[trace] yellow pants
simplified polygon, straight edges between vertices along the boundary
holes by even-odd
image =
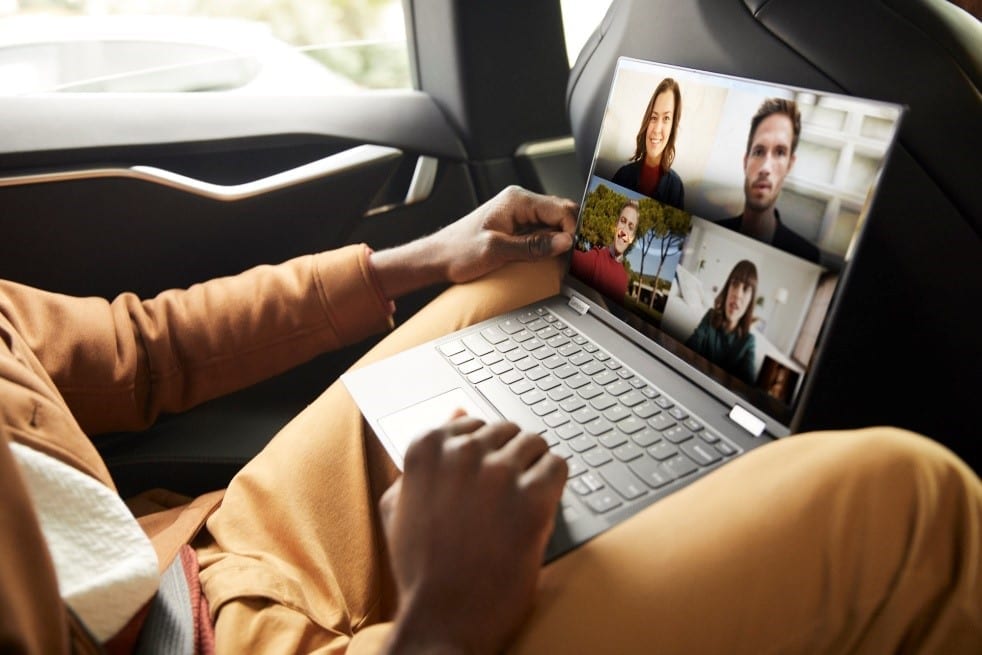
[[[544,568],[534,612],[513,646],[515,653],[690,653],[869,652],[982,653],[982,482],[963,462],[929,439],[889,427],[794,436],[755,450],[650,507]],[[384,637],[395,608],[395,595],[376,508],[378,498],[398,474],[340,382],[336,382],[289,424],[237,475],[197,543],[203,586],[215,623],[219,653],[370,652]],[[556,262],[511,265],[486,278],[448,290],[371,350],[356,367],[557,291],[560,272]]]

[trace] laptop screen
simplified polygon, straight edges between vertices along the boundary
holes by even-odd
[[[707,73],[621,57],[617,65],[583,201],[570,270],[611,313],[786,426],[790,422],[846,266],[852,254],[903,109],[897,105]]]

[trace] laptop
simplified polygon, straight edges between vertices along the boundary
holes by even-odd
[[[835,329],[835,305],[847,273],[905,108],[894,104],[740,78],[623,57],[617,61],[591,169],[582,198],[575,241],[560,294],[344,374],[341,378],[372,429],[400,469],[409,443],[424,432],[445,422],[456,408],[489,421],[507,419],[543,435],[553,452],[567,459],[569,476],[545,558],[548,562],[754,448],[792,434],[809,396],[809,373],[823,356],[823,336]]]

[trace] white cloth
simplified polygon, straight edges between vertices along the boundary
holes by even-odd
[[[151,543],[119,496],[91,477],[52,457],[21,444],[11,443],[10,447],[19,465],[32,498],[56,571],[61,596],[98,640],[104,642],[119,632],[139,609],[153,596],[159,585],[158,561]]]

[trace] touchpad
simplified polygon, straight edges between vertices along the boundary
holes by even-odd
[[[448,422],[457,410],[462,410],[469,416],[489,422],[493,420],[459,387],[452,390],[410,406],[380,419],[379,423],[392,447],[403,457],[410,443],[430,430],[439,427]]]

